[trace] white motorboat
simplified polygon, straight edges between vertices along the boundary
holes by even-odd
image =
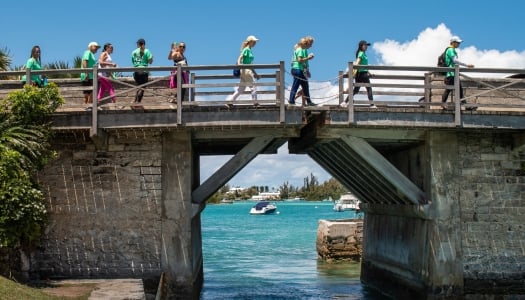
[[[333,209],[336,211],[341,212],[347,210],[351,210],[355,211],[359,210],[360,200],[358,200],[352,193],[349,193],[341,195],[340,199],[336,200],[335,200]]]
[[[270,202],[266,201],[260,201],[250,209],[250,214],[255,215],[262,215],[275,213],[277,209],[276,205]]]

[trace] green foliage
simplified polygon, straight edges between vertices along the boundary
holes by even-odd
[[[60,94],[58,87],[55,83],[51,82],[46,86],[41,88],[29,85],[25,85],[23,90],[18,90],[11,93],[4,99],[0,103],[0,112],[9,112],[13,115],[14,120],[23,124],[44,125],[48,123],[50,114],[63,104],[64,100]]]
[[[12,59],[10,55],[9,50],[6,48],[2,48],[4,49],[0,49],[0,71],[5,71],[9,70]],[[0,76],[0,79],[8,79],[3,76]]]
[[[49,143],[51,132],[49,124],[50,116],[63,102],[57,87],[53,82],[42,88],[26,85],[23,90],[13,92],[0,101],[0,241],[0,249],[17,249],[28,250],[36,245],[46,221],[46,213],[44,197],[31,176],[36,170],[43,167],[55,154],[52,150]]]
[[[0,247],[11,247],[19,245],[30,247],[40,236],[42,227],[46,220],[46,210],[42,193],[34,186],[28,172],[22,168],[20,162],[21,154],[15,151],[9,150],[0,152],[1,159],[0,165]]]

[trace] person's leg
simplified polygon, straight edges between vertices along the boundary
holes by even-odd
[[[246,70],[247,72],[247,79],[249,83],[249,87],[251,91],[251,97],[253,101],[256,101],[257,99],[257,90],[255,84],[255,78],[254,74],[252,70]]]
[[[134,78],[137,85],[142,85],[148,82],[148,73],[142,72],[135,72],[134,74]],[[144,90],[145,89],[141,88],[137,90],[135,98],[135,102],[140,103],[142,100],[144,92]]]
[[[245,90],[248,84],[248,82],[249,78],[246,75],[246,69],[241,69],[240,80],[239,86],[238,87],[235,92],[232,96],[232,100],[235,101]]]
[[[304,98],[307,105],[313,105],[313,103],[311,100],[311,98],[309,92],[309,82],[306,78],[300,82],[301,87],[303,92]]]
[[[445,87],[445,89],[442,96],[442,101],[443,103],[447,102],[448,97],[451,91],[451,90]],[[447,85],[453,85],[454,83],[454,77],[446,77],[444,80],[444,84]]]
[[[109,90],[109,86],[108,88],[109,83],[108,79],[101,76],[98,77],[99,83],[99,87],[98,91],[97,98],[99,101],[103,97],[107,90],[108,92]]]
[[[358,72],[355,79],[355,83],[363,83],[363,79],[362,74],[365,74],[362,72]],[[354,86],[353,91],[353,95],[354,95],[358,94],[361,87],[359,86]]]
[[[290,93],[289,102],[291,104],[295,104],[295,98],[296,94],[301,82],[302,81],[306,79],[302,71],[297,69],[292,69],[292,72],[291,72],[294,78],[291,89]]]

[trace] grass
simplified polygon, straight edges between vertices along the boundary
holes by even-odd
[[[61,299],[78,300],[87,300],[94,287],[93,283],[88,286],[84,285],[75,285],[75,288],[70,285],[54,285],[50,288],[46,288],[46,292],[40,288],[30,287],[10,280],[0,276],[0,300],[57,300]],[[60,294],[62,290],[76,288],[81,289],[82,296],[53,296],[49,294]]]

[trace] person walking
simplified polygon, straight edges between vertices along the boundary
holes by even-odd
[[[230,99],[234,101],[244,92],[247,86],[251,90],[251,94],[252,100],[257,101],[257,93],[255,84],[255,80],[260,78],[254,69],[240,69],[240,82],[239,86]],[[241,51],[239,56],[237,60],[237,65],[246,65],[253,64],[254,58],[253,54],[252,49],[256,44],[259,39],[252,35],[250,35],[243,42],[241,46]],[[231,107],[227,104],[226,106]]]
[[[26,63],[25,68],[31,70],[31,71],[36,70],[42,70],[41,63],[41,51],[40,46],[36,45],[32,47],[30,56]],[[30,79],[32,85],[40,87],[44,86],[43,81],[43,77],[40,75],[32,75],[31,74]],[[21,80],[23,84],[27,84],[26,83],[27,80],[26,75],[23,75]]]
[[[187,65],[187,60],[185,56],[186,45],[185,42],[173,42],[170,51],[168,55],[168,60],[173,60],[174,66],[178,66],[179,65],[183,66]],[[177,70],[172,72],[170,80],[170,89],[177,88]],[[182,83],[187,85],[188,81],[188,75],[186,71],[183,71],[181,75]],[[184,101],[185,99],[187,88],[182,88],[181,95],[181,100]],[[176,98],[171,98],[169,102],[174,103]]]
[[[355,54],[356,60],[353,65],[364,65],[362,66],[368,65],[368,59],[366,53],[368,48],[371,44],[364,40],[361,40],[358,45],[358,47]],[[355,83],[363,83],[370,84],[370,77],[372,76],[368,69],[354,69],[353,73],[355,78]],[[370,102],[370,108],[377,108],[373,101],[373,94],[371,85],[366,87],[368,99]],[[355,86],[352,92],[355,96],[359,91],[361,87],[359,86]],[[348,106],[349,97],[347,97],[344,103],[340,104],[344,107]]]
[[[294,51],[292,59],[291,70],[293,77],[293,81],[290,93],[289,102],[290,105],[295,105],[296,95],[300,85],[302,89],[303,105],[310,106],[315,106],[316,104],[311,101],[309,90],[309,84],[308,80],[311,76],[309,65],[309,61],[315,57],[313,53],[308,54],[308,49],[312,47],[314,40],[312,36],[308,36],[300,39],[300,40],[294,47]]]
[[[153,62],[153,56],[149,49],[146,48],[146,44],[145,39],[141,38],[137,40],[137,48],[132,52],[131,57],[132,62],[134,67],[139,68],[146,67]],[[133,73],[133,75],[135,82],[138,86],[142,85],[148,82],[149,76],[149,71],[142,71],[138,70]],[[135,97],[134,103],[141,103],[144,94],[144,90],[142,87],[137,90]]]
[[[456,64],[470,68],[474,68],[474,65],[465,63],[458,60],[458,55],[456,50],[460,45],[463,41],[457,36],[453,36],[450,41],[450,46],[446,49],[445,54],[445,62],[448,67],[454,68]],[[450,71],[445,74],[444,83],[446,85],[454,85],[455,79],[455,71]],[[446,87],[442,96],[442,105],[443,109],[446,109],[446,103],[451,90]],[[460,81],[459,85],[460,99],[464,99],[463,89]],[[472,110],[478,107],[470,107],[466,109]],[[466,102],[465,100],[461,100],[461,103],[465,104]]]
[[[98,99],[102,99],[106,91],[110,95],[112,103],[116,103],[115,95],[115,91],[113,85],[110,80],[114,77],[112,72],[105,71],[103,72],[99,72],[99,76],[98,78],[99,82]],[[114,49],[113,45],[111,43],[107,43],[103,45],[103,50],[99,57],[98,61],[100,69],[108,68],[117,66],[117,64],[112,61],[111,55]]]
[[[88,49],[83,53],[81,64],[82,68],[92,68],[97,63],[97,59],[95,58],[95,54],[101,46],[96,42],[90,42],[88,45]],[[81,73],[81,81],[83,86],[91,86],[92,88],[93,83],[93,71],[88,73]],[[84,95],[84,104],[89,104],[93,103],[93,89],[91,88],[83,91]],[[86,107],[86,110],[90,110],[92,107]]]

